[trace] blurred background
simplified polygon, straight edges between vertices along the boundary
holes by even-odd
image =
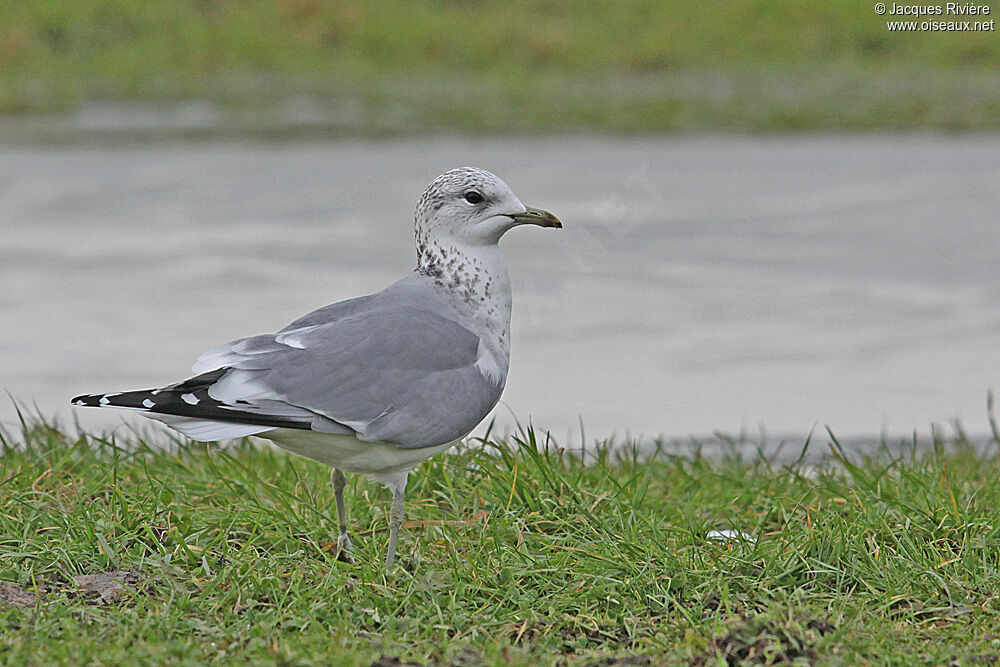
[[[412,210],[423,187],[446,168],[471,164],[495,171],[527,203],[555,211],[566,223],[563,231],[518,229],[503,241],[515,289],[511,373],[497,423],[530,422],[565,442],[629,436],[647,438],[764,431],[797,437],[825,424],[842,437],[901,435],[959,423],[972,435],[988,433],[986,396],[1000,381],[1000,46],[996,32],[892,32],[868,1],[661,2],[648,0],[575,2],[234,0],[23,2],[0,3],[0,388],[43,415],[98,428],[141,419],[108,411],[70,411],[67,400],[76,393],[149,387],[182,378],[198,353],[223,341],[279,328],[311,308],[381,288],[413,267]],[[16,425],[14,402],[0,403],[0,422]]]

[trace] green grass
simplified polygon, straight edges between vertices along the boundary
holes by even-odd
[[[834,445],[826,462],[810,467],[662,456],[647,462],[599,448],[589,466],[555,448],[540,454],[531,434],[485,447],[476,442],[425,463],[412,474],[397,569],[384,572],[388,493],[355,477],[346,490],[358,565],[338,563],[330,550],[336,534],[328,468],[244,441],[227,447],[168,441],[164,436],[72,437],[38,423],[6,438],[0,473],[0,580],[45,593],[22,608],[0,604],[0,655],[6,664],[200,662],[368,665],[383,655],[421,664],[586,665],[643,664],[717,664],[793,660],[800,664],[983,664],[1000,658],[1000,462],[962,440],[940,441],[919,453],[905,446],[894,456],[847,457]],[[73,577],[119,569],[136,572],[131,592],[106,605],[78,589]],[[739,529],[750,538],[732,541],[705,540],[710,529]],[[816,438],[812,450],[828,449]]]
[[[71,109],[85,101],[108,99],[160,103],[186,99],[210,99],[245,122],[295,124],[281,113],[287,100],[309,96],[313,121],[329,130],[352,132],[571,130],[650,131],[723,128],[737,130],[916,127],[975,129],[1000,127],[1000,40],[995,32],[890,33],[869,0],[770,0],[726,2],[630,0],[560,3],[526,0],[491,3],[462,0],[396,0],[325,2],[318,0],[192,0],[141,2],[118,0],[23,0],[0,4],[0,112],[18,114]]]

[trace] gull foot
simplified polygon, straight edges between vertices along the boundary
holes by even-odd
[[[337,545],[337,560],[351,565],[355,564],[355,560],[352,554],[352,545],[348,536],[345,532],[338,538]]]

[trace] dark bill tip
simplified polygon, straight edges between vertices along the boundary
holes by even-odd
[[[518,224],[533,224],[541,227],[558,228],[562,228],[562,222],[553,214],[545,210],[530,207],[526,207],[526,211],[522,213],[509,216]]]

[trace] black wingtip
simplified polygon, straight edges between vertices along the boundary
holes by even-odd
[[[75,406],[94,407],[100,407],[99,401],[103,394],[90,394],[84,395],[77,396],[71,399],[70,403]]]
[[[70,400],[73,405],[82,407],[134,409],[143,412],[214,421],[248,424],[280,428],[311,429],[311,420],[263,413],[256,413],[216,401],[208,392],[212,384],[229,369],[218,369],[165,388],[81,395]]]
[[[155,396],[158,390],[141,390],[142,391],[104,393],[81,395],[71,399],[71,404],[82,407],[90,407],[105,408],[103,407],[137,409],[144,410],[153,407],[153,403],[149,401],[150,397]]]

